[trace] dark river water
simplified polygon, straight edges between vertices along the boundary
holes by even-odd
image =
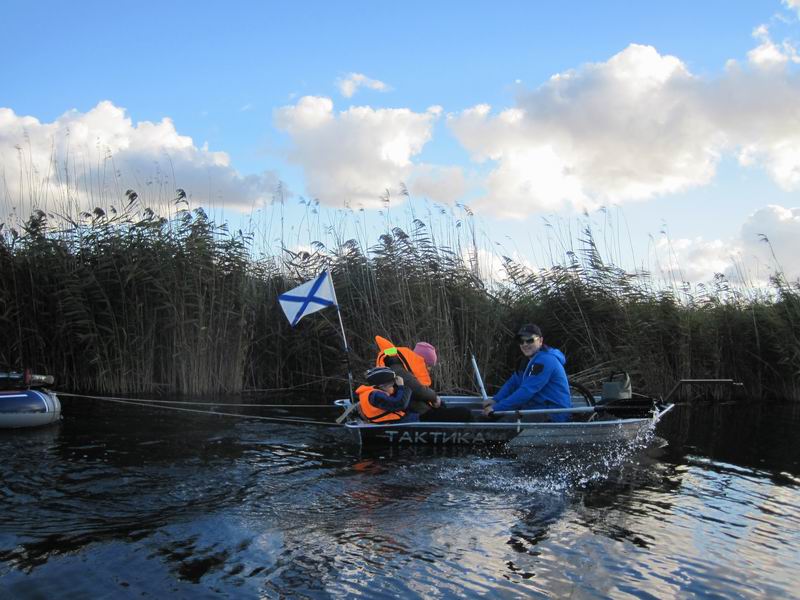
[[[0,598],[398,598],[523,598],[532,597],[619,598],[796,598],[800,593],[800,405],[758,405],[750,403],[680,407],[667,415],[647,447],[517,455],[508,452],[419,449],[365,451],[343,444],[336,429],[182,413],[65,399],[64,421],[45,430],[0,431]]]

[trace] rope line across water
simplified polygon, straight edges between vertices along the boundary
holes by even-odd
[[[59,396],[70,397],[76,397],[102,400],[106,399],[113,400],[121,400],[159,404],[188,404],[198,406],[219,406],[221,405],[235,407],[289,408],[334,408],[338,409],[341,407],[331,404],[265,404],[243,403],[210,402],[188,401],[147,399],[138,398],[94,396],[57,391],[54,392]]]
[[[280,417],[271,417],[256,415],[247,415],[243,414],[185,408],[160,404],[150,404],[153,402],[164,402],[144,399],[133,399],[75,394],[63,392],[56,392],[61,396],[78,397],[104,401],[115,403],[139,406],[209,415],[235,417],[247,419],[256,419],[269,421],[286,422],[336,427],[341,426],[340,424],[333,422],[309,420],[300,418]],[[258,405],[242,405],[245,406],[260,406]]]

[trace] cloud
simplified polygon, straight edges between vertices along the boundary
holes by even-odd
[[[476,163],[484,163],[491,168],[483,183],[484,195],[472,205],[477,210],[518,218],[535,211],[596,208],[601,205],[643,200],[704,185],[712,181],[722,155],[733,154],[743,165],[763,167],[778,185],[788,190],[800,189],[800,80],[789,67],[797,61],[797,53],[790,43],[773,44],[766,27],[759,27],[753,34],[760,43],[749,55],[745,67],[731,60],[724,74],[715,80],[696,77],[678,57],[659,54],[654,47],[632,44],[605,62],[589,64],[555,75],[537,89],[521,92],[515,106],[494,113],[489,105],[478,105],[447,117],[448,126]]]
[[[247,210],[271,197],[277,179],[271,174],[242,176],[230,166],[228,156],[223,152],[212,152],[206,147],[198,148],[190,137],[179,134],[168,117],[157,123],[144,121],[133,124],[124,109],[104,100],[88,112],[68,111],[51,123],[43,123],[33,117],[16,115],[10,108],[0,108],[0,207],[5,218],[13,209],[23,219],[35,208],[50,211],[86,210],[98,205],[125,203],[125,190],[132,189],[138,193],[143,204],[154,208],[164,206],[173,199],[177,188],[184,189],[195,205],[226,207]]]
[[[742,260],[752,271],[760,274],[764,272],[771,273],[779,267],[790,280],[800,280],[800,253],[798,253],[798,239],[800,239],[800,208],[787,208],[775,205],[770,205],[753,213],[742,226],[739,236]]]
[[[421,164],[416,168],[408,183],[409,191],[412,196],[429,198],[448,204],[453,204],[464,197],[469,187],[469,183],[461,167],[449,167]]]
[[[341,94],[346,98],[350,98],[355,94],[359,87],[363,87],[382,92],[388,91],[389,87],[381,81],[372,79],[360,73],[349,73],[346,77],[338,79],[337,84]]]
[[[761,25],[753,31],[753,37],[760,41],[760,45],[748,52],[747,55],[749,62],[761,68],[767,69],[772,68],[784,68],[789,61],[796,63],[800,62],[797,52],[793,45],[786,40],[780,45],[775,44],[770,37],[767,25]]]
[[[790,281],[800,281],[800,255],[797,251],[797,240],[800,236],[800,208],[787,208],[775,205],[770,205],[756,211],[747,218],[737,235],[729,240],[716,240],[706,241],[701,238],[669,240],[660,237],[654,248],[657,268],[665,276],[679,282],[684,281],[695,283],[709,281],[716,274],[723,274],[731,281],[763,286],[775,272],[781,270]]]
[[[497,164],[486,180],[486,195],[475,207],[490,208],[508,216],[523,216],[532,210],[554,210],[569,205],[582,209],[622,200],[645,199],[657,194],[676,192],[711,180],[718,157],[714,145],[713,128],[698,114],[693,77],[678,58],[660,55],[650,46],[632,45],[605,63],[587,65],[578,70],[555,75],[544,85],[519,97],[517,106],[492,117],[489,106],[482,105],[450,117],[448,123],[456,136],[478,162],[492,160]]]
[[[706,282],[712,280],[716,274],[722,274],[730,271],[737,260],[739,255],[739,248],[721,240],[706,240],[701,237],[692,239],[682,238],[671,240],[665,237],[661,237],[655,242],[654,253],[656,271],[666,279],[680,284],[684,282],[697,283]]]
[[[431,138],[433,125],[441,112],[441,107],[432,107],[422,114],[406,109],[375,109],[365,106],[353,107],[338,113],[334,112],[332,99],[325,97],[305,96],[296,103],[277,110],[274,116],[276,126],[287,133],[291,139],[291,148],[288,155],[290,161],[301,166],[304,170],[308,194],[329,206],[376,207],[380,205],[379,197],[387,188],[394,196],[398,192],[397,185],[412,178],[417,167],[412,160]]]
[[[506,268],[505,257],[501,255],[483,248],[478,248],[476,253],[471,249],[463,249],[461,256],[463,261],[482,281],[492,285],[508,280],[508,274]],[[507,257],[517,264],[531,271],[535,271],[536,267],[531,262],[515,253],[511,257]]]

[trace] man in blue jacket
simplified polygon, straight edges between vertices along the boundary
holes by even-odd
[[[526,324],[521,327],[517,334],[521,350],[526,360],[520,361],[520,368],[513,373],[494,397],[494,401],[484,408],[484,415],[491,417],[493,412],[553,408],[572,408],[568,381],[564,368],[566,359],[560,350],[546,346],[543,342],[542,332],[536,324]],[[570,420],[570,413],[551,414],[550,419],[556,423]]]

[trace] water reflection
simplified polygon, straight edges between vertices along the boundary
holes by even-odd
[[[526,452],[451,447],[355,448],[338,443],[336,430],[201,417],[151,418],[134,412],[125,420],[82,417],[45,430],[0,433],[0,580],[0,590],[10,597],[97,596],[116,590],[137,595],[272,597],[490,597],[553,596],[599,597],[650,594],[657,596],[787,597],[799,586],[800,519],[794,509],[800,499],[797,442],[761,432],[778,417],[763,408],[754,433],[736,440],[736,448],[727,448],[702,427],[713,419],[723,431],[733,417],[721,408],[709,415],[701,408],[698,423],[684,413],[658,431],[670,444],[658,440],[639,448],[588,447],[578,451]],[[781,450],[761,447],[770,441]]]
[[[737,464],[776,471],[784,471],[800,477],[800,436],[796,435],[800,427],[800,403],[763,403],[749,402],[727,403],[698,403],[691,405],[677,406],[659,427],[664,436],[669,439],[674,453],[690,452]]]

